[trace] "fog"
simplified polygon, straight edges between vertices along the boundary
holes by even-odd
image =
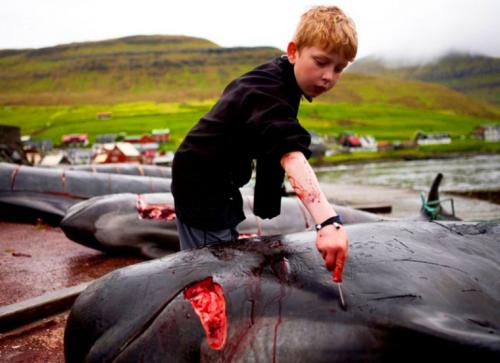
[[[143,34],[179,34],[205,38],[225,47],[236,46],[272,46],[284,49],[292,36],[299,17],[307,8],[318,3],[314,1],[255,0],[250,2],[237,0],[192,1],[122,0],[89,0],[85,1],[65,0],[11,0],[3,2],[0,17],[0,49],[13,48],[38,48],[73,42],[91,41]],[[416,61],[428,60],[451,51],[470,52],[500,57],[500,23],[497,18],[500,13],[500,0],[422,0],[418,1],[402,0],[340,0],[326,3],[338,5],[355,21],[359,36],[359,47],[358,58],[375,54],[386,58]]]

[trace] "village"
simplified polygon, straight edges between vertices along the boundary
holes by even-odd
[[[87,133],[63,135],[59,143],[55,145],[51,139],[33,139],[28,135],[20,136],[20,130],[16,127],[0,125],[3,137],[0,141],[0,161],[19,163],[36,166],[45,166],[120,163],[129,163],[170,166],[175,152],[165,146],[171,142],[171,133],[169,128],[155,129],[141,135],[128,135],[124,132],[96,135],[94,142],[90,141]],[[320,135],[314,131],[310,131],[312,156],[320,160],[327,156],[341,153],[345,154],[361,152],[369,152],[380,153],[391,150],[413,149],[421,146],[453,143],[449,133],[444,132],[434,133],[420,131],[416,132],[413,139],[392,141],[384,140],[377,140],[371,135],[360,135],[347,129],[336,135]],[[470,132],[469,138],[491,142],[500,141],[500,125],[496,124],[480,125]],[[96,117],[103,117],[101,113]]]

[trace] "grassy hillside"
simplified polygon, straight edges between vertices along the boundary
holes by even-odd
[[[0,50],[0,123],[20,126],[23,134],[29,134],[38,139],[51,138],[56,145],[64,134],[86,132],[92,142],[97,134],[125,132],[132,134],[149,133],[151,129],[169,127],[172,132],[172,142],[167,148],[175,149],[186,133],[201,116],[207,112],[230,80],[255,66],[281,53],[277,48],[222,48],[206,40],[179,36],[137,36],[101,42],[73,44],[33,50]],[[500,122],[500,109],[496,106],[478,101],[438,84],[348,72],[343,77],[334,90],[311,103],[304,101],[299,116],[305,127],[325,135],[337,134],[346,130],[373,135],[379,140],[411,140],[419,129],[428,132],[449,132],[456,140],[463,139],[479,124]],[[461,143],[454,143],[461,150],[483,150],[483,144]],[[99,121],[95,115],[101,112],[112,112],[112,119]],[[484,151],[498,150],[497,146]]]
[[[172,142],[168,147],[172,150],[176,148],[186,133],[202,115],[207,112],[215,100],[209,100],[202,102],[166,103],[147,102],[118,104],[35,106],[0,106],[0,119],[6,124],[21,126],[22,134],[29,134],[38,139],[49,138],[58,144],[64,134],[86,132],[93,142],[97,134],[125,132],[132,134],[148,133],[154,128],[170,128],[172,133]],[[494,119],[484,116],[480,117],[456,113],[446,110],[419,109],[397,105],[381,104],[371,104],[333,103],[319,101],[311,103],[303,102],[299,116],[305,127],[324,135],[334,135],[346,130],[373,135],[379,140],[402,140],[413,139],[418,130],[429,132],[449,132],[454,139],[466,138],[475,127],[485,123],[491,123]],[[108,120],[98,120],[96,116],[98,112],[112,112],[112,118]]]
[[[495,104],[500,106],[500,58],[466,54],[449,54],[432,63],[416,66],[397,66],[379,58],[373,57],[367,57],[356,62],[351,66],[350,71],[355,72],[394,78],[419,80],[438,83],[470,96],[476,99]]]
[[[230,79],[281,53],[278,49],[262,47],[246,48],[222,48],[206,40],[181,36],[136,36],[100,42],[70,44],[47,48],[10,51],[0,51],[0,104],[112,103],[142,100],[151,100],[163,102],[213,98],[217,96]]]

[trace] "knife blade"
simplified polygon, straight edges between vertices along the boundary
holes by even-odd
[[[342,310],[347,311],[347,306],[344,297],[341,285],[341,283],[336,283],[337,287],[338,287],[339,297],[339,303]]]

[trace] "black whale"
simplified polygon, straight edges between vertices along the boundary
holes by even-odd
[[[500,362],[500,225],[447,222],[411,222],[391,221],[347,226],[350,239],[350,256],[345,269],[343,287],[348,306],[346,311],[340,309],[338,291],[314,246],[314,231],[285,236],[249,239],[232,244],[179,253],[114,271],[99,280],[82,293],[73,306],[65,330],[65,355],[68,362],[194,362],[258,361],[267,362],[359,362],[467,360],[490,362]],[[223,289],[226,303],[227,329],[226,343],[220,351],[209,348],[202,327],[189,302],[182,295],[187,286],[210,276]]]
[[[126,193],[91,198],[70,207],[60,224],[67,237],[76,242],[108,253],[121,254],[129,253],[142,255],[151,258],[156,258],[179,250],[178,234],[175,221],[141,218],[138,208],[139,197],[147,205],[152,205],[159,209],[174,209],[174,201],[171,193],[155,193],[139,195]],[[237,226],[239,233],[244,236],[255,236],[283,234],[304,231],[312,227],[314,222],[298,198],[290,197],[282,198],[281,215],[269,220],[262,220],[253,214],[253,197],[244,195],[244,210],[246,219]],[[373,222],[383,220],[376,215],[351,208],[339,206],[334,206],[346,224]]]
[[[70,170],[33,167],[4,163],[0,163],[0,218],[22,222],[34,222],[39,218],[48,223],[58,225],[69,207],[83,200],[96,196],[127,192],[137,193],[170,192],[170,179],[156,177],[97,173]]]

